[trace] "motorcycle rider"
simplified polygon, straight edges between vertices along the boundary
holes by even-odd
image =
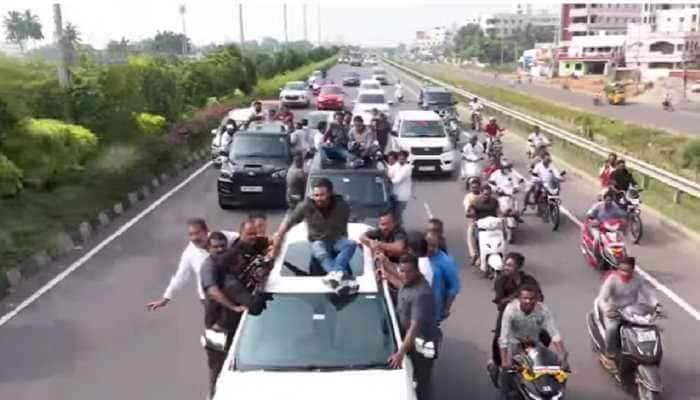
[[[481,112],[483,107],[481,103],[479,103],[478,98],[476,97],[475,96],[469,104],[470,114],[470,120],[472,123],[472,128],[478,130],[479,130],[479,127],[477,127],[474,120],[475,116],[479,118],[480,120],[481,116]]]
[[[477,198],[467,211],[467,216],[474,219],[473,229],[475,248],[477,254],[473,255],[472,264],[476,265],[479,260],[478,248],[479,244],[478,238],[479,230],[477,223],[480,219],[488,217],[496,217],[500,218],[501,214],[499,204],[497,200],[493,195],[491,186],[487,183],[481,187],[481,193],[478,199]]]
[[[616,204],[614,200],[614,195],[612,191],[608,190],[603,195],[603,200],[593,205],[587,212],[587,219],[584,223],[582,229],[586,229],[594,239],[594,246],[596,253],[599,246],[600,236],[599,225],[609,220],[623,220],[627,217],[625,211]]]
[[[614,170],[617,161],[617,157],[616,153],[610,153],[604,165],[600,168],[599,174],[600,184],[603,191],[607,191],[609,187],[610,177],[611,172]]]
[[[502,192],[505,186],[512,185],[514,189],[518,189],[523,181],[513,170],[513,165],[508,160],[501,163],[500,168],[491,174],[489,178],[489,183],[494,185],[496,193]],[[514,218],[521,224],[523,221],[519,214],[519,207],[517,198],[513,197],[513,210]]]
[[[619,331],[621,322],[618,314],[618,310],[637,303],[643,303],[655,306],[657,314],[662,314],[663,309],[647,281],[635,272],[636,261],[634,257],[627,257],[621,262],[617,271],[610,272],[604,279],[595,302],[601,309],[603,316],[606,330],[605,339],[605,352],[601,354],[600,360],[604,367],[614,373],[618,373],[615,359],[619,351],[620,342]]]
[[[501,399],[508,399],[511,388],[511,370],[513,356],[519,354],[523,342],[533,343],[540,347],[545,347],[540,338],[542,331],[546,331],[551,338],[555,351],[566,370],[566,350],[552,313],[544,303],[539,301],[540,290],[532,285],[524,284],[518,290],[518,297],[510,302],[505,308],[502,319],[499,340],[499,347],[501,359],[501,371],[499,375],[501,395]]]
[[[469,135],[468,141],[462,149],[463,156],[479,159],[483,158],[485,154],[485,150],[483,145],[479,142],[477,135]]]
[[[539,158],[540,154],[546,151],[547,147],[549,147],[550,143],[546,136],[542,134],[539,126],[535,125],[533,128],[533,132],[528,136],[528,141],[530,145],[531,158],[535,159]]]
[[[487,152],[490,153],[491,151],[491,145],[495,139],[499,137],[502,132],[505,131],[505,128],[501,128],[497,123],[495,117],[490,117],[488,122],[484,129],[486,136],[485,147]]]
[[[480,196],[481,192],[481,184],[479,178],[473,178],[469,183],[469,192],[464,196],[463,205],[465,213],[468,216],[471,209]],[[469,256],[472,261],[472,265],[474,265],[478,259],[478,254],[476,248],[474,229],[474,219],[468,219],[467,226],[467,235],[466,237]]]
[[[397,102],[402,102],[403,100],[403,87],[401,81],[402,80],[397,80],[396,84],[395,85],[395,91],[394,95]]]
[[[615,165],[615,169],[609,174],[609,183],[611,188],[614,189],[616,196],[616,200],[618,200],[625,195],[625,194],[630,187],[636,187],[637,183],[631,173],[627,170],[625,162],[623,159],[618,159]]]
[[[531,174],[537,177],[526,192],[525,196],[524,207],[525,208],[529,205],[536,205],[538,200],[542,194],[543,187],[549,187],[554,180],[561,180],[561,175],[552,163],[551,156],[548,152],[544,152],[541,156],[541,161],[531,168]]]
[[[664,95],[662,102],[662,105],[664,109],[672,109],[672,97],[670,93],[671,92],[666,92]]]

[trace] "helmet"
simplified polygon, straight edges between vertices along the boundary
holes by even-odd
[[[513,168],[513,164],[510,161],[502,160],[501,165],[501,169],[511,169]]]
[[[489,122],[495,122],[496,120],[496,118],[494,117],[490,117],[489,120]]]

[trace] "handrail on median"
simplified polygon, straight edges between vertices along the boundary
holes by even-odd
[[[535,118],[480,97],[482,104],[503,114],[533,125],[539,125],[542,129],[567,142],[575,145],[600,156],[605,157],[614,151],[603,146],[583,138],[573,133],[564,130],[547,122]],[[678,192],[674,195],[673,201],[677,203],[681,192],[700,199],[700,184],[696,183],[638,159],[625,156],[627,166],[643,175],[650,177],[674,189]],[[383,60],[389,64],[399,69],[425,80],[447,88],[465,97],[478,97],[476,95],[426,75],[388,59]]]

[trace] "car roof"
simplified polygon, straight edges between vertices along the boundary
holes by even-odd
[[[449,90],[446,88],[438,86],[427,86],[422,88],[422,90],[428,92],[445,92],[449,93]]]
[[[358,98],[360,94],[380,95],[384,96],[385,94],[383,90],[379,89],[371,89],[367,90],[363,90],[359,93],[358,94]]]
[[[283,269],[287,269],[285,262],[286,254],[291,244],[298,243],[305,243],[311,246],[308,237],[308,226],[303,222],[291,228],[285,236],[281,252],[277,258],[271,271],[265,286],[265,291],[269,293],[333,293],[333,290],[323,283],[321,276],[290,276],[283,273]],[[358,293],[377,293],[379,289],[377,285],[372,254],[368,247],[364,246],[357,249],[363,258],[363,267],[362,274],[355,276],[359,288]],[[359,243],[360,236],[372,228],[368,225],[360,223],[348,223],[348,238]]]
[[[404,110],[398,112],[398,118],[402,120],[426,121],[441,120],[440,116],[434,111],[422,110]]]

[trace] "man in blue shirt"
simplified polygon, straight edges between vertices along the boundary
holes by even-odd
[[[425,237],[427,246],[427,253],[433,272],[432,288],[435,299],[435,306],[434,316],[438,324],[449,317],[451,308],[455,298],[460,290],[460,283],[456,265],[453,259],[440,249],[440,237],[434,232],[428,232]]]

